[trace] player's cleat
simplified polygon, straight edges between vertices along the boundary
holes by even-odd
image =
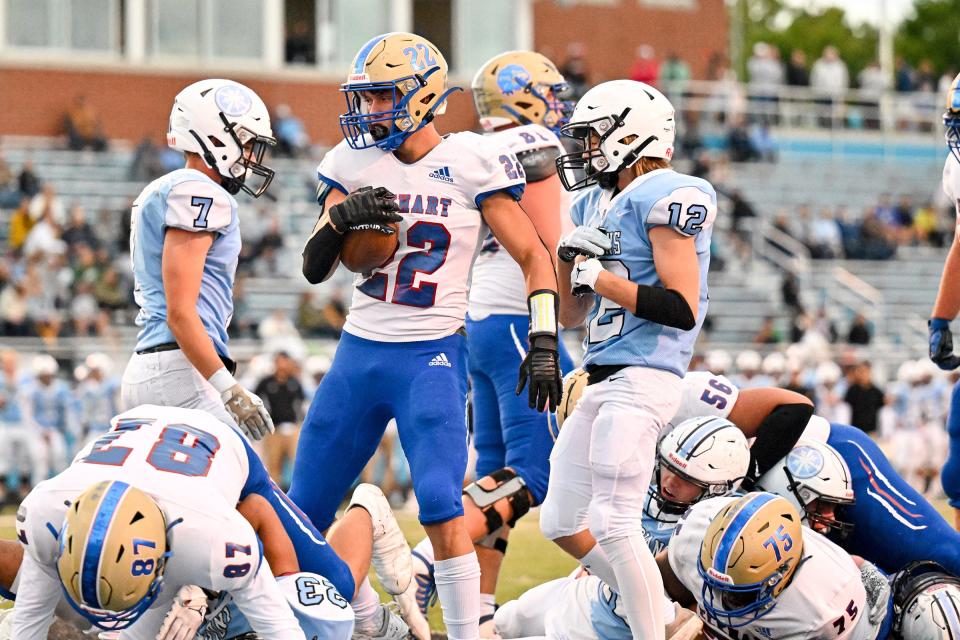
[[[431,632],[429,624],[424,614],[420,609],[417,596],[419,591],[418,582],[415,576],[404,593],[394,596],[394,600],[398,607],[400,615],[410,628],[411,635],[418,640],[431,640]]]
[[[407,640],[410,636],[410,631],[407,625],[393,609],[391,605],[380,604],[380,623],[378,627],[374,629],[362,629],[356,628],[352,636],[352,640]]]
[[[353,493],[348,510],[356,505],[364,508],[370,515],[373,527],[373,553],[371,563],[382,587],[393,596],[404,593],[412,581],[412,570],[411,551],[397,522],[388,501],[380,489],[371,484],[360,484]]]
[[[437,602],[438,597],[434,575],[434,568],[433,563],[428,561],[424,556],[414,550],[412,553],[413,573],[414,582],[416,583],[416,602],[422,614],[426,616],[429,608]]]
[[[700,637],[703,626],[702,620],[692,611],[682,607],[678,604],[674,603],[676,610],[676,616],[673,622],[667,625],[665,629],[665,636],[666,640],[693,640]]]

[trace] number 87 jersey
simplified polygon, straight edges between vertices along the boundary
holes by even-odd
[[[601,229],[610,237],[612,248],[600,258],[605,269],[638,285],[663,286],[656,269],[649,233],[653,227],[666,226],[683,236],[694,237],[699,272],[700,293],[696,326],[688,332],[637,317],[614,302],[598,296],[588,319],[588,329],[585,341],[585,365],[634,365],[665,370],[683,376],[692,357],[693,347],[707,312],[707,279],[712,231],[717,210],[715,190],[707,181],[664,168],[651,171],[635,179],[616,195],[597,186],[585,190],[572,204],[571,215],[574,224]]]
[[[328,152],[317,169],[320,181],[346,194],[365,186],[384,187],[397,195],[401,221],[398,250],[385,264],[369,273],[358,275],[345,329],[351,334],[370,340],[389,342],[403,342],[439,339],[453,334],[462,326],[465,318],[471,269],[486,233],[480,211],[485,198],[502,192],[519,201],[526,183],[523,169],[513,153],[495,141],[470,132],[447,134],[426,156],[411,164],[403,163],[393,154],[374,148],[355,151],[342,142]]]

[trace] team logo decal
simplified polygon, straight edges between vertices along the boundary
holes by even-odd
[[[216,105],[226,116],[235,117],[243,116],[251,110],[253,105],[253,101],[248,91],[238,85],[226,85],[217,90],[214,97]]]
[[[510,95],[525,88],[530,82],[530,74],[522,65],[512,64],[506,66],[499,71],[497,78],[497,84],[502,93],[506,95]]]
[[[811,447],[805,446],[801,446],[796,448],[787,456],[787,468],[794,477],[798,479],[807,479],[815,476],[823,469],[824,461],[822,454],[817,450]]]

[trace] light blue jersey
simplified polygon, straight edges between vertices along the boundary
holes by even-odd
[[[600,258],[606,269],[637,284],[663,287],[655,268],[649,230],[657,226],[668,226],[682,235],[694,237],[700,272],[700,295],[696,327],[689,331],[668,327],[637,317],[614,302],[598,297],[589,316],[584,365],[633,365],[665,370],[681,376],[685,373],[708,306],[707,278],[712,230],[717,211],[715,190],[707,181],[666,169],[658,169],[638,177],[615,196],[596,185],[579,195],[572,205],[571,216],[575,224],[603,229],[612,240],[612,250]]]
[[[70,438],[78,436],[78,420],[76,400],[65,382],[57,379],[52,381],[50,385],[44,385],[37,381],[27,390],[27,409],[31,422],[43,429],[55,430]]]
[[[5,376],[0,376],[0,427],[4,424],[13,425],[19,425],[22,421],[23,417],[21,407],[22,399],[15,383],[9,380]]]
[[[131,223],[131,259],[135,280],[135,298],[140,310],[135,322],[140,328],[136,351],[176,341],[167,323],[167,310],[161,267],[165,233],[168,228],[215,233],[214,241],[206,256],[197,306],[199,316],[218,353],[222,356],[229,356],[227,330],[233,315],[232,289],[241,245],[236,200],[219,185],[200,172],[192,169],[178,169],[150,183],[133,203]]]
[[[681,516],[673,516],[667,513],[661,512],[658,519],[653,518],[650,514],[653,510],[650,505],[651,499],[650,493],[648,492],[644,508],[644,514],[642,518],[642,524],[644,532],[644,537],[651,552],[655,555],[667,547],[670,538]],[[650,491],[655,489],[651,484]]]
[[[98,433],[108,431],[111,425],[111,419],[120,412],[119,403],[120,385],[119,381],[113,378],[97,381],[89,378],[81,384],[76,391],[80,415],[80,422],[85,433]]]
[[[620,606],[620,595],[601,580],[597,580],[597,598],[591,601],[590,611],[591,625],[599,640],[631,640],[633,635],[629,626],[626,621],[626,613]]]

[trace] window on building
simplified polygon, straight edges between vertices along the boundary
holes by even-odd
[[[148,54],[155,59],[262,59],[264,55],[263,34],[265,0],[149,0],[147,27]]]
[[[4,0],[6,12],[5,46],[16,48],[41,48],[50,50],[115,53],[119,52],[121,14],[119,0]]]

